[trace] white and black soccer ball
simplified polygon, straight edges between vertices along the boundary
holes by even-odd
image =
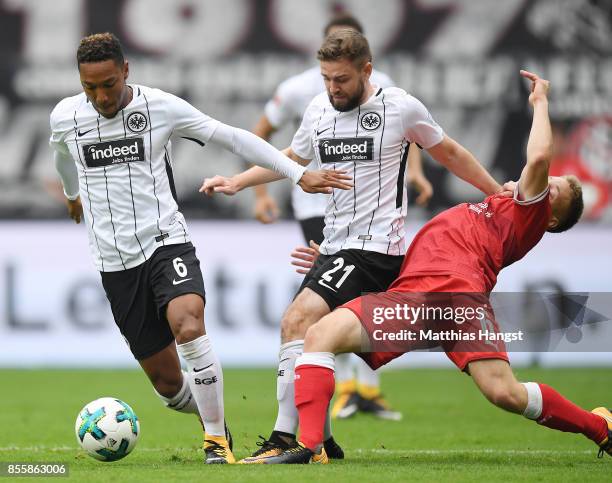
[[[121,459],[128,455],[135,447],[140,433],[140,427],[138,419],[130,406],[117,398],[103,397],[86,404],[76,418],[75,429],[77,440],[83,449],[91,456],[96,459],[107,462]]]

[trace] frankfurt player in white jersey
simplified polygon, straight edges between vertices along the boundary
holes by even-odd
[[[205,296],[202,275],[183,215],[178,210],[172,175],[171,136],[182,136],[203,145],[208,142],[215,143],[258,164],[272,169],[312,192],[325,192],[328,186],[351,188],[340,180],[348,177],[332,172],[309,172],[251,133],[225,125],[205,115],[180,98],[156,89],[126,83],[129,71],[118,39],[112,33],[90,35],[82,40],[77,52],[77,64],[84,93],[61,100],[51,114],[51,139],[56,167],[63,183],[70,217],[78,223],[84,218],[87,225],[91,250],[116,322],[130,349],[145,371],[159,396],[170,409],[199,415],[206,431],[204,446],[207,463],[234,463],[224,422],[223,383],[221,367],[205,332],[203,313]],[[177,349],[186,361],[188,372],[181,372]]]
[[[331,409],[331,417],[342,419],[353,416],[357,411],[367,412],[383,419],[399,420],[403,416],[400,412],[392,410],[382,395],[379,374],[358,358],[349,354],[342,354],[336,357],[335,377],[337,390],[337,396]],[[288,124],[294,125],[294,129],[298,128],[308,106],[314,97],[325,90],[325,85],[318,65],[281,82],[273,97],[266,103],[264,112],[253,129],[253,133],[268,141],[274,132]],[[299,222],[305,242],[321,243],[323,239],[324,218],[329,196],[323,194],[315,195],[304,193],[301,189],[294,187],[291,192],[291,201],[294,218]],[[419,192],[416,202],[421,205],[426,204],[433,192],[432,186],[423,174],[420,152],[417,146],[411,145],[409,151],[407,180]],[[268,194],[266,185],[254,186],[256,200],[254,212],[257,219],[264,224],[276,221],[279,211],[276,201]],[[347,13],[334,16],[323,29],[324,37],[342,28],[351,28],[363,34],[363,27],[357,19]],[[383,88],[391,87],[395,84],[388,75],[373,69],[370,82]],[[312,161],[309,167],[316,170],[317,161]],[[334,452],[327,452],[334,458]]]
[[[269,139],[272,133],[289,123],[298,128],[300,124],[306,109],[314,97],[325,90],[319,67],[315,66],[281,83],[275,93],[274,97],[266,103],[264,114],[260,119],[254,129],[254,133],[265,139]],[[312,196],[299,189],[292,189],[291,200],[295,219],[301,221],[324,216],[327,203],[327,195]],[[255,186],[256,196],[255,214],[257,219],[265,223],[274,222],[279,211],[276,204],[268,194],[265,185]],[[391,80],[386,74],[376,71],[372,71],[372,82],[384,88],[394,86]],[[316,170],[316,161],[312,161],[308,168]],[[306,229],[301,222],[302,231]]]
[[[398,274],[406,249],[404,227],[406,196],[403,180],[409,145],[415,143],[427,150],[435,160],[488,195],[503,191],[501,187],[466,149],[445,134],[422,103],[399,88],[383,89],[369,82],[372,69],[370,46],[364,36],[353,30],[344,29],[329,35],[317,53],[327,90],[311,102],[290,147],[284,151],[290,158],[303,162],[315,159],[322,165],[347,170],[352,176],[353,188],[347,191],[333,190],[326,210],[324,236],[320,257],[305,278],[296,297],[281,320],[281,342],[277,394],[279,412],[274,431],[268,442],[279,442],[279,435],[284,437],[285,448],[295,444],[295,434],[298,417],[294,399],[294,361],[302,353],[305,330],[331,311],[365,292],[377,292],[389,285]],[[279,179],[277,174],[258,166],[230,178],[218,176],[205,181],[201,191],[233,194],[247,187]],[[260,457],[250,458],[247,462],[263,462],[283,448],[281,443]]]

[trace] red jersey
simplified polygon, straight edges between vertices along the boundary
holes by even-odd
[[[551,213],[548,188],[542,193],[531,200],[521,201],[516,191],[514,199],[497,195],[488,196],[482,203],[463,203],[441,213],[428,222],[415,236],[406,254],[399,276],[390,287],[390,291],[410,291],[409,277],[428,275],[454,275],[469,281],[471,286],[480,287],[481,292],[490,292],[496,283],[497,275],[503,268],[524,257],[540,240],[546,231]]]

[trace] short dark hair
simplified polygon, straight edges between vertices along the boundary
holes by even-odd
[[[583,213],[584,207],[582,187],[578,178],[572,175],[567,175],[562,177],[567,180],[569,184],[572,193],[569,205],[565,214],[556,227],[547,230],[552,233],[560,233],[568,230],[574,226],[580,219]]]
[[[119,39],[112,33],[107,32],[105,33],[99,33],[90,35],[82,39],[77,50],[77,65],[84,63],[89,63],[100,62],[108,60],[113,60],[117,65],[122,66],[124,62],[124,53]]]
[[[347,59],[360,68],[368,62],[372,62],[372,56],[369,44],[366,38],[358,31],[351,29],[341,29],[327,36],[317,53],[317,59],[320,61],[334,61],[342,59]]]
[[[324,30],[324,36],[329,35],[330,30],[334,27],[344,27],[351,28],[362,34],[364,33],[362,25],[356,18],[349,14],[344,13],[336,15],[325,25]]]

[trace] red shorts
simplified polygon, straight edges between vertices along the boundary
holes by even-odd
[[[466,340],[456,341],[436,341],[425,347],[424,342],[410,343],[377,342],[374,332],[380,332],[382,326],[375,323],[367,304],[371,305],[373,300],[382,305],[407,298],[410,293],[423,294],[428,300],[427,305],[432,306],[431,300],[439,293],[453,292],[453,303],[457,305],[479,307],[488,302],[488,296],[467,281],[456,277],[445,275],[434,276],[412,276],[408,278],[411,288],[410,292],[394,290],[377,295],[368,295],[357,298],[341,306],[350,310],[359,318],[370,341],[372,351],[358,354],[371,368],[376,369],[411,350],[441,347],[452,362],[463,372],[471,361],[487,359],[498,359],[509,361],[503,341],[480,340],[476,335],[483,329],[491,333],[498,333],[498,327],[491,310],[487,311],[486,326],[484,328],[480,319],[467,320],[460,325],[454,320],[444,322],[438,321],[428,327],[437,333],[446,332],[463,333]],[[398,321],[386,321],[385,330],[399,331],[403,328],[414,330],[416,326],[412,326],[404,320]],[[448,305],[449,296],[443,295],[444,299]],[[364,305],[366,313],[364,317]],[[383,348],[388,350],[378,350]]]

